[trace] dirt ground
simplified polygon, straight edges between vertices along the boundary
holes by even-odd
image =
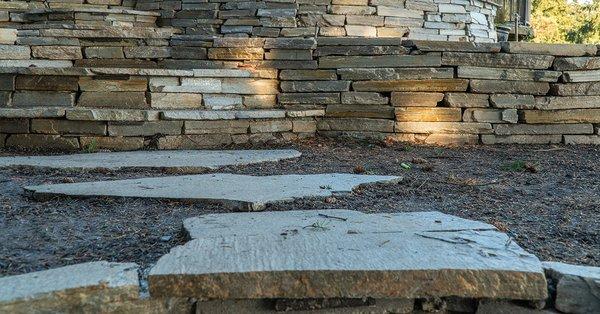
[[[219,172],[259,175],[328,172],[400,175],[405,178],[401,183],[390,185],[372,185],[347,195],[323,199],[303,199],[271,205],[268,210],[343,208],[371,212],[438,211],[490,223],[513,236],[518,243],[541,259],[600,266],[600,147],[580,146],[490,146],[447,148],[396,145],[392,146],[318,139],[288,145],[304,153],[300,159],[246,166],[222,168]],[[82,199],[60,198],[44,202],[33,201],[23,194],[22,186],[29,185],[129,178],[174,174],[158,170],[97,171],[93,172],[76,171],[36,170],[29,168],[0,169],[0,276],[23,273],[89,261],[104,260],[122,262],[136,262],[147,268],[171,248],[186,241],[181,229],[182,219],[210,212],[226,212],[222,207],[198,203],[133,199]],[[4,151],[0,155],[15,154]]]

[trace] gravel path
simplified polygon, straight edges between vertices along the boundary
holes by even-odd
[[[444,148],[397,145],[387,146],[317,139],[290,145],[304,153],[300,159],[246,166],[222,168],[220,172],[260,175],[300,173],[323,173],[330,172],[399,175],[405,177],[401,183],[390,185],[373,185],[350,194],[322,199],[302,199],[270,206],[268,210],[343,208],[369,212],[438,211],[491,223],[512,235],[519,244],[542,259],[600,266],[600,147],[540,146],[511,146]],[[153,200],[95,199],[78,199],[62,198],[44,202],[36,202],[23,195],[21,187],[26,185],[118,179],[174,174],[170,171],[134,169],[122,171],[69,172],[11,168],[0,171],[0,276],[22,273],[89,261],[102,260],[139,263],[146,268],[171,248],[187,241],[181,231],[182,219],[205,213],[224,212],[219,206],[194,203]],[[7,156],[15,152],[2,152]]]

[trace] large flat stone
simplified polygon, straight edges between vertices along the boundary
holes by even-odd
[[[301,153],[295,150],[239,150],[223,151],[201,150],[191,150],[189,151],[145,151],[102,153],[49,156],[30,156],[0,157],[0,167],[15,166],[26,166],[62,169],[98,169],[98,168],[115,170],[134,167],[151,168],[175,168],[198,169],[216,169],[224,166],[239,165],[273,161],[299,157]]]
[[[596,313],[600,312],[600,267],[592,267],[566,264],[557,262],[544,262],[543,265],[546,271],[546,275],[556,284],[556,296],[555,305],[558,310],[565,313]]]
[[[546,297],[546,282],[539,260],[519,247],[516,243],[490,225],[434,212],[423,213],[369,214],[344,210],[326,210],[322,211],[297,211],[210,215],[185,220],[184,224],[193,240],[162,257],[151,271],[149,277],[149,287],[152,297],[192,296],[202,299],[323,298],[413,298],[454,296],[470,298],[499,298],[529,300],[538,300]]]
[[[269,203],[280,201],[285,201],[303,197],[321,197],[330,196],[335,193],[351,192],[353,188],[363,184],[379,182],[397,182],[401,178],[393,176],[366,176],[347,174],[285,175],[267,176],[254,176],[227,174],[208,174],[206,175],[195,175],[92,182],[33,186],[25,187],[25,190],[31,192],[34,197],[62,196],[85,197],[101,196],[173,199],[207,201],[221,203],[235,209],[252,210],[261,210]]]
[[[71,313],[80,312],[84,306],[102,303],[110,303],[137,299],[139,294],[138,265],[131,263],[111,263],[102,261],[68,266],[60,268],[0,278],[0,312],[5,313]]]

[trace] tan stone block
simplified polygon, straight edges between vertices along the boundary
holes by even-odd
[[[102,135],[106,135],[106,124],[102,122],[86,121],[56,120],[54,119],[33,119],[31,122],[31,133],[54,134],[81,134]]]
[[[292,131],[292,122],[284,120],[274,120],[272,121],[256,121],[250,123],[250,133],[266,133],[281,132]]]
[[[459,108],[482,108],[489,107],[489,95],[485,94],[459,93],[446,93],[444,99],[444,104],[450,107]]]
[[[150,93],[151,105],[152,108],[161,109],[193,109],[202,108],[202,94],[188,93]]]
[[[523,110],[521,113],[521,120],[527,123],[535,124],[554,123],[600,123],[600,109],[572,109],[568,110],[553,110],[549,111],[537,110]]]
[[[249,95],[247,96],[243,96],[243,103],[244,107],[252,109],[257,108],[275,108],[277,104],[277,95]]]
[[[333,68],[337,69],[342,68],[366,68],[405,67],[441,67],[441,55],[438,53],[429,53],[431,54],[415,55],[394,55],[372,56],[327,56],[319,58],[319,68]]]
[[[31,58],[31,49],[27,46],[19,46],[10,44],[12,45],[0,45],[0,60],[23,60]]]
[[[183,126],[183,121],[150,121],[152,122],[134,123],[109,123],[108,128],[108,134],[111,136],[153,136],[158,134],[165,135],[177,135],[182,134]]]
[[[104,59],[123,59],[124,57],[123,47],[85,47],[85,56],[89,59],[93,58]]]
[[[391,92],[391,103],[393,106],[406,107],[436,107],[444,98],[444,94],[442,93],[411,92]]]
[[[12,147],[26,149],[43,150],[47,149],[70,150],[77,150],[80,148],[78,139],[74,137],[62,137],[58,135],[30,134],[14,134],[9,136],[5,144],[6,147]]]
[[[104,109],[82,108],[77,108],[75,109],[68,109],[66,112],[66,117],[68,120],[91,121],[89,120],[98,121],[151,121],[158,120],[160,115],[160,111],[146,110],[137,110],[115,109]]]
[[[343,92],[341,95],[341,100],[342,104],[351,105],[385,105],[389,103],[389,98],[382,95],[383,94],[372,92]]]
[[[498,144],[556,144],[561,143],[562,139],[562,135],[514,135],[500,136],[496,135],[482,134],[481,137],[482,143],[491,145]]]
[[[376,91],[380,92],[393,91],[432,92],[459,91],[466,91],[468,86],[468,80],[454,79],[441,79],[437,80],[402,80],[380,81],[363,81],[353,82],[352,85],[355,91]]]
[[[600,136],[596,135],[566,135],[565,134],[564,139],[565,144],[570,145],[600,145]]]
[[[17,39],[17,29],[9,28],[4,28],[0,29],[0,44],[2,44],[13,45]],[[2,15],[0,12],[0,16]]]
[[[494,108],[517,109],[534,109],[536,104],[535,99],[533,95],[528,95],[506,94],[494,94],[490,96],[490,103]]]
[[[396,122],[395,127],[395,133],[402,133],[430,134],[439,133],[444,134],[448,133],[455,134],[488,134],[493,132],[491,123],[458,122]]]
[[[461,110],[460,108],[426,107],[395,107],[395,113],[396,121],[404,121],[427,122],[456,122],[461,121]]]
[[[600,82],[586,82],[582,83],[558,84],[551,84],[551,94],[559,96],[600,96]]]
[[[516,109],[487,109],[471,108],[467,108],[463,114],[463,121],[468,122],[477,122],[500,123],[518,123],[518,114]]]
[[[80,141],[82,149],[88,149],[90,150],[95,149],[117,151],[122,151],[139,150],[144,148],[144,137],[89,137],[81,136]]]
[[[462,78],[497,80],[524,81],[551,82],[558,82],[558,80],[561,76],[562,72],[555,71],[522,69],[500,68],[465,66],[458,66],[457,71],[457,77]]]
[[[252,48],[245,47],[241,48],[208,48],[208,58],[218,60],[262,60],[264,55],[264,50],[261,48]]]
[[[32,57],[41,59],[62,60],[77,60],[83,58],[81,47],[75,46],[34,46],[30,48],[32,49]]]
[[[318,121],[317,126],[319,131],[355,131],[378,132],[383,132],[392,133],[394,130],[394,121],[385,119],[350,118],[335,118],[331,119],[325,118]]]
[[[535,97],[535,109],[544,110],[569,109],[587,109],[600,108],[600,96],[568,96],[564,97]],[[527,109],[533,109],[532,107]]]
[[[497,135],[516,135],[520,134],[527,135],[545,135],[568,134],[593,134],[594,129],[592,124],[499,124],[494,126],[494,133]]]
[[[223,121],[185,121],[185,134],[215,134],[219,133],[228,134],[244,134],[249,132],[250,122],[246,120],[225,120]]]
[[[314,120],[293,120],[292,123],[293,126],[292,131],[295,133],[315,133],[317,130],[317,122]]]
[[[78,101],[77,106],[81,107],[98,108],[111,108],[134,109],[140,109],[149,108],[149,105],[146,101],[145,92],[85,92],[85,91],[80,94]]]
[[[232,143],[232,137],[228,134],[205,134],[201,135],[191,135],[169,136],[161,137],[158,142],[158,148],[162,150],[169,149],[200,149],[214,147],[223,147],[224,145],[228,145]]]
[[[337,75],[335,70],[281,70],[279,77],[282,80],[337,80]]]
[[[459,145],[474,145],[479,143],[479,136],[476,134],[422,134],[403,133],[397,134],[390,135],[390,140],[394,141],[403,142],[432,145],[448,146]]]
[[[144,77],[140,77],[133,76],[122,79],[109,79],[90,77],[79,77],[79,86],[81,91],[104,92],[116,91],[121,92],[132,92],[136,91],[143,92],[148,89],[148,80]]]
[[[78,78],[75,76],[45,76],[23,75],[17,75],[15,83],[15,89],[20,90],[49,91],[78,91]]]

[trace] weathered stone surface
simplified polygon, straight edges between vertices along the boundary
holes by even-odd
[[[177,151],[141,151],[122,153],[104,153],[80,154],[57,156],[30,156],[0,157],[0,166],[4,167],[11,166],[28,166],[63,169],[97,169],[102,168],[116,170],[127,168],[161,168],[212,169],[217,169],[224,166],[237,165],[245,165],[255,163],[284,160],[298,157],[302,154],[295,150],[194,150],[190,151],[181,150]],[[100,139],[118,139],[118,137],[111,138],[97,138]],[[102,144],[99,140],[98,145]]]
[[[28,133],[29,131],[29,119],[19,118],[15,119],[0,119],[0,133]]]
[[[185,134],[216,134],[220,133],[233,134],[243,134],[248,133],[250,124],[248,121],[240,120],[227,120],[223,121],[185,121]]]
[[[558,82],[558,79],[561,77],[562,73],[557,71],[521,69],[497,68],[484,67],[462,66],[458,66],[457,71],[457,76],[460,78],[465,78],[497,80],[522,81],[553,82]]]
[[[179,121],[153,121],[149,122],[120,124],[118,123],[110,123],[108,126],[108,134],[111,136],[151,136],[159,134],[164,135],[175,135],[182,134],[183,122]]]
[[[242,48],[210,48],[208,51],[208,59],[227,60],[263,60],[264,50],[261,48],[252,48],[244,47]]]
[[[463,121],[468,122],[477,122],[500,123],[518,123],[518,115],[516,109],[489,109],[471,108],[467,108],[463,114]]]
[[[350,87],[350,81],[284,81],[280,83],[280,87],[283,92],[335,92],[348,91]]]
[[[533,95],[504,94],[494,94],[490,96],[490,103],[494,108],[511,109],[534,109],[536,105],[536,100]]]
[[[547,275],[556,285],[556,294],[555,306],[559,311],[567,313],[592,313],[600,311],[600,299],[598,296],[600,293],[600,268],[566,264],[557,262],[544,262],[543,265]]]
[[[352,118],[338,118],[334,119],[320,119],[317,126],[319,131],[355,131],[378,132],[386,132],[390,133],[394,131],[394,123],[392,120],[378,119]]]
[[[336,70],[281,70],[279,77],[282,80],[337,80]]]
[[[523,110],[521,113],[521,120],[527,123],[535,124],[552,123],[600,123],[600,109],[572,109],[568,110],[554,110],[550,111],[536,110]]]
[[[146,101],[145,92],[81,92],[80,97],[79,95],[77,106],[81,107],[100,108],[112,108],[135,109],[142,109],[149,108],[149,105]]]
[[[542,69],[541,70],[549,69],[552,65],[555,57],[549,56],[522,54],[511,54],[499,53],[495,54],[477,53],[451,52],[444,52],[442,55],[442,65],[459,66],[495,67],[506,68]]]
[[[1,29],[0,30],[0,44],[2,44],[13,45],[17,39],[17,29],[5,28]]]
[[[539,310],[521,305],[509,301],[491,300],[481,300],[478,305],[476,314],[541,314],[555,314],[556,312],[551,309],[543,310]]]
[[[427,134],[435,133],[466,134],[488,134],[493,132],[492,127],[490,123],[459,122],[397,122],[395,125],[395,133],[404,133]]]
[[[188,93],[150,93],[151,105],[152,108],[161,109],[185,109],[202,108],[202,94]]]
[[[285,120],[273,120],[271,121],[258,121],[250,123],[250,133],[267,133],[284,132],[292,130],[292,122]]]
[[[51,107],[41,108],[0,108],[0,118],[46,118],[65,117],[65,109],[63,108]]]
[[[596,45],[588,44],[546,44],[522,42],[504,42],[502,45],[502,51],[510,53],[515,53],[536,54],[543,55],[566,56],[571,56],[575,57],[580,56],[595,56],[597,51]]]
[[[544,110],[569,109],[583,109],[600,108],[600,96],[575,96],[571,97],[567,96],[568,97],[535,97],[535,109]]]
[[[409,40],[403,42],[403,45],[411,47],[416,47],[418,50],[426,52],[444,52],[448,51],[453,52],[481,52],[498,53],[501,49],[501,44],[497,43],[487,43],[465,42],[452,42]]]
[[[75,98],[75,94],[66,92],[38,91],[24,91],[20,92],[18,91],[13,94],[12,105],[14,107],[22,108],[41,107],[70,107],[74,106]]]
[[[352,56],[359,55],[369,56],[370,55],[405,55],[409,53],[408,49],[404,47],[398,46],[381,45],[377,46],[367,45],[363,45],[359,46],[320,46],[315,50],[314,55],[318,57],[334,55]]]
[[[470,80],[470,91],[477,93],[508,93],[521,94],[542,95],[546,95],[550,89],[549,83],[545,82],[514,81],[490,80]]]
[[[330,196],[335,193],[351,192],[354,187],[364,184],[379,182],[397,182],[401,178],[392,176],[367,176],[343,174],[295,175],[267,176],[253,176],[226,174],[210,174],[206,175],[198,175],[136,179],[132,180],[104,181],[81,183],[34,186],[24,188],[37,196],[64,195],[79,197],[103,196],[172,199],[180,199],[217,202],[239,209],[252,210],[263,210],[266,204],[279,201],[284,201],[307,196],[320,197]]]
[[[52,119],[32,119],[30,128],[32,133],[53,134],[81,134],[102,135],[106,135],[106,124],[101,122],[85,121],[58,120]]]
[[[124,53],[126,58],[135,59],[135,58],[146,59],[168,58],[171,57],[171,47],[163,47],[141,46],[136,47],[124,47]]]
[[[350,118],[354,117],[359,118],[371,118],[392,119],[394,116],[394,111],[393,107],[389,106],[373,106],[339,105],[328,105],[326,109],[326,117],[345,117]]]
[[[150,110],[138,110],[116,109],[87,109],[79,108],[77,109],[68,109],[66,112],[66,118],[70,120],[77,120],[86,121],[90,120],[101,121],[149,121],[158,120],[159,116],[159,112]]]
[[[313,59],[311,50],[293,49],[272,49],[265,53],[264,58],[268,60],[311,60]]]
[[[600,81],[600,70],[589,70],[587,71],[568,71],[564,72],[563,77],[562,76],[563,81],[568,83],[585,82],[595,82]]]
[[[316,40],[313,38],[265,38],[264,48],[267,49],[279,48],[284,49],[314,49],[316,46]]]
[[[41,59],[62,60],[73,60],[82,59],[83,57],[81,50],[81,47],[75,46],[33,46],[31,49],[32,57]]]
[[[112,303],[131,300],[138,298],[138,265],[131,263],[110,263],[101,261],[74,265],[20,275],[0,278],[0,311],[8,313],[25,313],[80,312],[86,306],[103,303]]]
[[[483,144],[491,145],[498,144],[556,144],[561,143],[562,139],[562,135],[511,135],[501,136],[497,135],[483,134],[481,138]]]
[[[441,79],[437,80],[400,80],[378,81],[363,81],[353,82],[352,85],[355,91],[373,91],[384,92],[389,91],[428,92],[460,91],[466,91],[469,84],[469,80],[455,79]]]
[[[0,90],[3,91],[13,91],[15,88],[15,80],[16,76],[12,74],[0,74]]]
[[[149,275],[150,294],[154,296],[192,296],[211,299],[241,298],[246,299],[279,298],[352,298],[369,296],[375,298],[407,298],[459,296],[476,298],[543,299],[546,295],[546,284],[540,262],[491,226],[435,212],[382,215],[340,210],[296,211],[262,213],[258,215],[208,215],[187,220],[183,223],[193,239],[160,259]],[[323,250],[324,247],[337,247],[337,250]],[[365,254],[379,258],[365,259]],[[208,250],[214,252],[210,256],[204,253]],[[238,254],[243,249],[250,254]],[[439,255],[439,251],[452,252]]]
[[[49,91],[78,91],[78,78],[69,76],[28,76],[20,75],[16,77],[15,85],[15,89],[20,90]]]
[[[204,94],[203,101],[204,105],[207,109],[218,110],[229,110],[238,108],[242,107],[243,103],[243,98],[241,95],[223,94]]]
[[[143,92],[147,91],[148,81],[145,77],[137,77],[133,76],[122,79],[106,79],[90,77],[79,77],[79,86],[82,91],[103,92],[113,92],[111,91],[120,92]]]
[[[564,135],[564,140],[565,144],[570,145],[600,145],[600,136],[596,135]]]
[[[145,145],[143,137],[98,137],[80,136],[80,142],[82,149],[87,150],[98,149],[116,151],[121,151],[138,150],[143,149]],[[0,165],[3,163],[0,161]]]
[[[560,71],[566,71],[589,70],[595,70],[600,69],[600,57],[574,57],[570,58],[556,58],[554,62],[553,69]]]
[[[313,104],[317,105],[322,104],[322,105],[331,104],[335,104],[340,103],[340,93],[279,93],[277,96],[279,104]]]
[[[395,109],[395,113],[396,121],[405,121],[428,122],[446,122],[461,121],[462,117],[460,108],[450,108],[434,107],[430,108],[424,107],[400,107]]]
[[[433,145],[475,145],[479,143],[479,135],[475,134],[423,134],[401,133],[397,133],[390,136],[389,139],[393,141],[402,142],[406,142],[422,144]]]
[[[458,93],[446,93],[444,99],[444,104],[450,107],[459,108],[484,108],[489,107],[489,95],[485,94]]]
[[[327,56],[319,58],[319,68],[354,68],[367,67],[371,68],[376,67],[437,67],[441,66],[441,55],[438,53],[431,53],[433,54],[415,55],[407,55],[367,56]]]
[[[77,138],[67,137],[61,137],[57,135],[31,134],[12,134],[6,141],[5,146],[10,147],[22,148],[35,150],[40,149],[76,150],[79,150],[79,143]]]
[[[18,60],[25,59],[30,59],[31,49],[27,46],[5,45],[0,45],[0,60],[7,60],[14,59]]]
[[[526,124],[499,124],[494,126],[494,133],[497,135],[513,135],[517,134],[532,135],[542,135],[565,134],[592,134],[594,130],[592,124],[536,124],[532,125]]]
[[[355,105],[383,105],[388,104],[389,98],[383,96],[379,93],[371,92],[345,92],[341,94],[341,100],[342,104]]]
[[[85,54],[86,58],[112,59],[119,59],[124,58],[123,47],[85,47]]]
[[[413,92],[391,92],[391,103],[393,106],[404,107],[436,107],[444,98],[444,94],[442,93]]]
[[[558,84],[551,84],[551,94],[559,96],[600,96],[600,82],[586,82],[582,83]]]
[[[343,68],[336,70],[343,80],[390,80],[413,79],[417,80],[424,79],[450,79],[454,77],[454,70],[449,68],[390,68],[382,67],[380,68]]]

